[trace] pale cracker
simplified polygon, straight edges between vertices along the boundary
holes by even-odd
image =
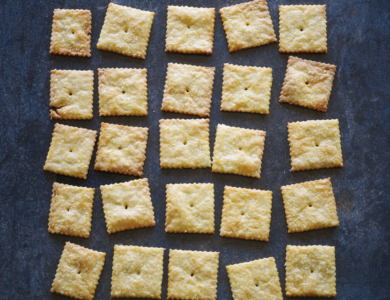
[[[53,191],[50,210],[48,231],[53,234],[60,234],[64,235],[88,238],[90,236],[92,212],[92,208],[95,189],[68,185],[55,182],[53,185]]]
[[[94,170],[95,168],[96,171],[111,172],[142,177],[147,143],[148,132],[148,128],[127,126],[104,123],[101,123],[101,128]]]
[[[169,249],[169,255],[168,278],[168,295],[167,299],[181,299],[212,300],[217,298],[217,280],[219,260],[219,252],[191,251],[175,250]]]
[[[267,2],[266,0],[256,0],[251,2],[247,2],[228,7],[221,8],[219,12],[223,21],[223,25],[228,43],[229,52],[234,52],[240,50],[259,46],[271,43],[277,42],[272,21],[269,12]]]
[[[128,246],[114,245],[114,252],[111,285],[111,298],[146,298],[161,299],[162,282],[163,274],[163,266],[164,248],[139,247],[135,246]]]
[[[166,37],[166,46],[165,51],[168,52],[193,53],[208,54],[212,54],[214,36],[215,8],[201,8],[182,6],[168,6],[167,26]]]
[[[339,123],[338,119],[334,119],[332,120],[321,120],[301,122],[288,123],[288,139],[290,147],[291,163],[292,167],[291,171],[295,171],[315,169],[325,168],[342,167],[343,163],[340,138]]]
[[[228,173],[252,177],[260,178],[260,172],[266,132],[260,130],[256,130],[234,127],[218,124],[217,128],[213,159],[212,172],[223,173]]]
[[[115,184],[100,186],[102,196],[104,213],[108,232],[109,234],[125,230],[155,226],[155,221],[153,207],[151,200],[150,192],[147,178],[136,180]]]
[[[286,53],[303,53],[307,52],[318,53],[327,53],[327,30],[326,5],[281,5],[279,8],[279,52]]]
[[[145,59],[150,33],[155,13],[132,8],[130,7],[109,3],[102,30],[96,47],[100,50],[110,51],[129,56]]]
[[[58,124],[55,125],[51,143],[44,167],[44,171],[49,171],[57,174],[86,179],[90,162],[96,139],[97,132],[93,130]]]
[[[92,300],[94,298],[95,292],[104,264],[106,253],[96,251],[68,242],[67,241],[61,256],[54,280],[52,285],[51,292],[78,299]]]
[[[230,284],[234,300],[250,300],[254,299],[265,300],[283,300],[283,296],[278,273],[274,257],[266,258],[238,264],[226,266]]]
[[[268,68],[245,66],[241,66],[228,64],[224,64],[223,79],[223,88],[222,95],[221,110],[225,111],[244,112],[265,114],[269,114],[269,109],[272,81],[272,69]]]
[[[200,184],[197,183],[193,184],[166,184],[166,195],[167,201],[165,229],[166,232],[181,233],[199,233],[214,234],[214,185],[209,183]]]
[[[208,117],[210,113],[211,102],[214,80],[215,68],[204,67],[189,65],[169,63],[168,65],[167,74],[164,91],[164,95],[161,110],[179,113],[197,115],[201,117]]]
[[[74,56],[91,57],[91,12],[87,10],[56,9],[53,11],[53,17],[51,39],[50,53],[55,54],[69,56]]]
[[[190,119],[186,120],[180,119],[174,119],[168,120],[162,119],[160,122],[160,164],[161,168],[205,168],[211,166],[209,139],[209,119]]]
[[[286,297],[336,297],[336,277],[335,254],[335,247],[331,246],[287,246],[286,253]]]

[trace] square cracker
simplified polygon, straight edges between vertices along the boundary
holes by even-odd
[[[100,50],[110,51],[129,56],[145,59],[150,33],[155,13],[153,12],[145,11],[111,3],[108,6],[108,7],[102,30],[96,47]]]
[[[327,30],[326,5],[281,5],[279,8],[279,52],[286,53],[304,53],[308,52],[317,53],[327,53]]]
[[[96,139],[97,132],[93,130],[58,124],[55,125],[49,150],[44,167],[44,171],[49,171],[57,174],[86,179],[91,158]]]
[[[229,173],[251,177],[260,178],[260,173],[266,132],[260,130],[256,130],[234,127],[218,124],[217,128],[213,159],[212,172],[223,173]]]
[[[104,123],[101,123],[101,128],[94,170],[95,168],[96,171],[111,172],[142,177],[147,143],[148,132],[148,128],[127,126]]]
[[[264,299],[265,300],[283,300],[283,297],[278,272],[274,257],[266,258],[238,264],[226,266],[227,271],[232,292],[234,300]]]
[[[68,185],[55,182],[53,185],[53,190],[49,218],[49,225],[48,229],[49,233],[88,238],[90,236],[92,209],[95,189]]]
[[[196,184],[166,184],[166,195],[167,201],[165,229],[166,232],[181,233],[203,233],[214,234],[214,184]]]
[[[78,299],[92,300],[94,298],[95,292],[104,264],[106,253],[91,250],[69,242],[66,242],[56,273],[52,286],[51,292]]]
[[[92,119],[93,104],[94,76],[93,71],[60,70],[51,70],[50,91],[50,117],[52,119]]]
[[[50,53],[55,54],[69,56],[91,57],[91,12],[87,10],[55,9],[53,15],[52,31],[51,40]]]
[[[249,2],[243,3],[228,7],[225,7],[219,10],[223,23],[223,25],[228,43],[229,52],[234,52],[240,50],[259,46],[271,43],[277,42],[272,21],[269,12],[267,2],[266,0],[257,0]]]
[[[268,242],[269,238],[272,203],[272,192],[262,190],[239,188],[225,186],[220,235],[226,237],[253,240],[258,240]]]
[[[169,255],[168,278],[168,295],[167,299],[185,299],[208,300],[216,299],[217,295],[217,281],[219,258],[219,252],[191,251],[175,250],[169,249]]]
[[[302,59],[296,57],[290,56],[288,62],[286,74],[279,102],[287,102],[287,103],[325,112],[326,111],[331,91],[336,69],[335,65],[328,64]]]
[[[125,230],[155,226],[155,221],[153,207],[151,200],[150,192],[147,178],[136,180],[116,184],[100,186],[102,196],[104,213],[108,232],[109,234]]]
[[[259,67],[241,66],[228,64],[224,64],[222,100],[221,105],[221,110],[225,111],[244,112],[265,114],[269,114],[269,106],[271,93],[272,79],[272,69]]]
[[[114,247],[113,266],[111,284],[111,298],[146,298],[161,299],[163,271],[163,266],[164,248],[139,247],[135,246],[127,246],[115,245]]]
[[[179,113],[197,115],[201,117],[208,117],[210,113],[211,102],[214,80],[215,68],[169,63],[168,65],[166,81],[164,91],[164,95],[161,110]]]
[[[166,37],[166,46],[165,51],[168,52],[191,53],[212,54],[214,34],[215,10],[214,8],[201,8],[182,6],[168,6],[167,26]]]
[[[325,168],[342,167],[343,162],[340,137],[339,122],[336,118],[332,120],[321,120],[301,122],[288,123],[288,138],[290,149],[291,163],[292,167],[291,171],[295,171],[315,169]]]
[[[209,139],[209,119],[190,119],[186,120],[180,119],[173,119],[169,120],[163,119],[160,122],[160,164],[161,168],[205,168],[211,166]]]
[[[336,297],[336,278],[335,255],[335,247],[331,246],[287,246],[286,261],[286,297]]]

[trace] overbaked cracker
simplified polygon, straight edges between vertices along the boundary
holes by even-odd
[[[166,46],[165,51],[168,52],[193,53],[212,54],[214,34],[215,10],[214,8],[201,8],[182,6],[168,6],[167,26],[166,37]]]
[[[51,143],[44,167],[44,171],[49,171],[57,174],[86,179],[91,158],[96,139],[97,132],[93,130],[58,124],[55,125]]]
[[[151,29],[155,13],[132,8],[130,7],[109,3],[104,23],[97,45],[97,49],[115,52],[121,54],[138,58],[145,58],[147,48]]]
[[[264,241],[268,242],[269,238],[272,203],[272,192],[262,190],[239,188],[225,186],[220,235],[225,237]]]
[[[283,300],[282,290],[281,289],[278,272],[274,257],[266,258],[238,264],[226,266],[232,292],[234,300],[248,300],[252,299],[275,300]]]
[[[327,30],[326,5],[281,5],[279,8],[279,52],[286,53],[303,53],[307,52],[318,53],[327,53]]]
[[[163,119],[159,121],[160,125],[160,164],[161,168],[205,168],[211,166],[209,139],[209,119],[190,119],[186,120],[180,119],[173,119],[169,120]]]
[[[315,169],[325,168],[342,167],[343,162],[340,137],[339,122],[336,118],[332,120],[321,120],[301,122],[288,123],[288,138],[290,149],[291,163],[292,167],[291,171],[295,171]]]
[[[286,297],[336,297],[336,278],[335,255],[335,247],[331,246],[287,246],[286,261]]]
[[[163,264],[164,248],[139,247],[135,246],[128,246],[114,245],[113,267],[111,285],[111,298],[146,298],[161,299],[162,282],[163,272]]]
[[[272,79],[272,69],[259,67],[241,66],[228,64],[224,64],[222,100],[221,105],[221,110],[226,111],[245,112],[254,113],[269,114],[269,106],[271,93]]]
[[[189,65],[169,63],[168,65],[167,74],[161,111],[168,111],[187,114],[197,115],[201,117],[208,117],[210,113],[211,102],[214,80],[215,68],[204,67]]]
[[[147,178],[115,184],[100,186],[102,196],[104,213],[108,232],[110,234],[116,232],[132,229],[155,226],[155,220],[148,182]]]
[[[223,173],[228,173],[252,177],[260,178],[260,172],[266,132],[260,130],[256,130],[234,127],[218,124],[217,128],[213,159],[212,172]]]
[[[185,299],[208,300],[216,299],[217,295],[217,279],[219,260],[219,252],[190,251],[175,250],[169,249],[169,255],[168,278],[168,295],[167,299]]]
[[[101,123],[101,128],[94,170],[98,171],[118,173],[128,175],[132,175],[142,177],[147,143],[148,132],[148,128],[127,126],[105,123]]]
[[[91,250],[69,242],[66,242],[64,249],[61,256],[54,280],[52,285],[51,292],[78,299],[90,300],[94,298],[95,292],[104,264],[106,253]]]
[[[91,57],[91,12],[87,10],[56,9],[55,8],[53,15],[52,31],[51,40],[50,53],[55,54],[69,56],[74,56]]]
[[[228,7],[224,7],[219,11],[221,15],[226,36],[228,42],[229,52],[234,52],[240,50],[259,46],[271,43],[277,42],[272,21],[269,12],[267,2],[266,0],[255,0],[255,1],[243,3]]]

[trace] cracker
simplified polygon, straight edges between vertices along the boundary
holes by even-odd
[[[276,300],[283,300],[282,290],[281,289],[278,272],[274,257],[266,258],[238,264],[226,266],[232,292],[234,300],[248,300],[253,299]]]
[[[53,185],[53,192],[51,200],[51,204],[49,218],[49,224],[48,231],[53,234],[60,234],[64,235],[88,238],[90,235],[92,212],[92,208],[95,189],[68,185],[55,182]]]
[[[214,234],[214,184],[198,184],[166,184],[166,195],[167,201],[165,229],[166,232],[181,233],[203,233]]]
[[[163,272],[163,266],[164,248],[139,247],[135,246],[127,246],[115,245],[114,248],[113,267],[111,285],[111,298],[146,298],[161,299],[162,282]]]
[[[243,3],[228,7],[224,7],[219,11],[222,19],[223,25],[228,43],[229,52],[234,52],[240,50],[259,46],[271,43],[277,42],[272,21],[269,12],[267,2],[266,0],[257,0],[249,2]]]
[[[101,123],[101,128],[94,170],[95,168],[96,171],[111,172],[142,177],[147,143],[148,132],[148,128],[127,126],[104,123]]]
[[[343,167],[343,162],[339,126],[339,122],[337,118],[332,120],[321,120],[301,122],[288,123],[288,138],[290,149],[291,163],[292,167],[291,171],[309,170],[314,169],[339,167]]]
[[[269,106],[271,93],[272,79],[272,68],[266,68],[224,64],[222,100],[221,105],[221,110],[225,111],[244,112],[252,113],[269,114]]]
[[[90,300],[94,298],[95,292],[104,264],[106,253],[96,251],[68,242],[67,241],[61,256],[54,280],[52,285],[51,292],[78,299]]]
[[[287,246],[286,261],[286,297],[336,297],[336,277],[335,254],[335,247],[331,246]]]
[[[167,299],[185,299],[208,300],[216,299],[217,295],[217,279],[219,259],[219,252],[191,251],[175,250],[169,249],[169,255],[168,278],[168,295]]]
[[[44,167],[44,171],[49,171],[57,174],[86,179],[91,158],[96,139],[97,132],[93,130],[58,124],[55,124],[54,130],[51,143]]]
[[[50,91],[50,111],[50,119],[92,119],[93,103],[93,92],[94,88],[93,86],[94,76],[93,71],[58,70],[51,70]]]
[[[159,121],[160,125],[160,164],[161,168],[205,168],[211,166],[209,139],[209,119],[191,119],[187,120],[179,119],[175,119],[167,120],[163,119]]]
[[[327,30],[326,5],[281,5],[279,8],[279,52],[284,53],[327,53]]]
[[[165,51],[168,52],[191,53],[212,54],[214,34],[215,10],[214,8],[201,8],[182,6],[168,6],[167,26],[166,37],[166,46]]]
[[[220,235],[226,237],[253,240],[258,240],[268,242],[269,238],[271,216],[272,200],[272,192],[262,190],[239,188],[225,186]]]
[[[256,130],[234,127],[218,124],[217,128],[213,159],[212,172],[221,173],[229,173],[251,177],[260,178],[260,172],[266,132],[260,130]]]
[[[109,234],[122,231],[139,228],[150,227],[155,226],[155,221],[153,207],[151,200],[150,192],[147,178],[136,180],[115,184],[100,186],[102,196],[104,213],[108,232]]]
[[[164,95],[161,110],[179,113],[195,115],[202,117],[208,117],[210,113],[213,86],[214,80],[215,68],[204,67],[189,65],[169,63],[168,65],[166,81],[164,91]]]
[[[91,57],[91,12],[88,10],[55,9],[54,9],[52,27],[50,51],[51,54],[55,54],[69,56]]]
[[[130,7],[109,3],[104,23],[97,45],[97,49],[114,52],[128,56],[145,59],[150,33],[155,13],[132,8]]]

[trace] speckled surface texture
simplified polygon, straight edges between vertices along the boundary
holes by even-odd
[[[145,61],[97,50],[96,45],[109,1],[16,1],[2,0],[0,6],[1,68],[0,103],[0,299],[66,299],[62,296],[51,294],[50,289],[64,245],[68,241],[107,253],[106,262],[96,292],[96,299],[110,299],[110,281],[112,269],[113,248],[115,244],[165,247],[162,300],[166,298],[168,255],[168,249],[220,251],[220,264],[218,276],[218,299],[232,299],[225,266],[270,256],[275,257],[283,291],[285,295],[285,245],[336,245],[337,299],[390,299],[390,254],[389,183],[390,151],[389,65],[388,50],[390,46],[389,24],[390,2],[386,0],[321,0],[269,0],[270,13],[278,37],[278,4],[327,4],[328,32],[328,54],[304,54],[296,56],[338,65],[327,113],[323,113],[278,102],[286,68],[288,54],[278,54],[278,43],[229,54],[220,16],[216,14],[214,52],[211,56],[165,53],[166,10],[167,4],[219,8],[241,2],[237,0],[152,1],[118,0],[113,2],[156,12]],[[133,230],[107,235],[99,186],[136,179],[135,177],[94,171],[91,163],[87,180],[77,179],[42,171],[55,122],[49,119],[49,90],[50,70],[57,69],[93,70],[95,75],[93,119],[88,121],[59,121],[59,123],[99,130],[101,122],[146,127],[150,129],[145,162],[144,177],[149,179],[157,227]],[[162,118],[195,118],[191,116],[160,112],[167,66],[169,62],[184,63],[216,67],[216,71],[210,118],[210,144],[213,149],[217,124],[221,123],[233,126],[265,130],[267,134],[260,180],[234,175],[213,174],[210,169],[184,170],[161,170],[159,166],[159,136],[158,121]],[[334,118],[340,119],[341,139],[344,162],[343,168],[296,172],[292,173],[287,138],[287,122]],[[293,234],[288,234],[280,189],[281,185],[331,177],[340,221],[340,227]],[[249,241],[219,237],[224,185],[272,190],[273,196],[270,242]],[[165,184],[170,183],[188,183],[211,182],[215,184],[215,235],[187,234],[168,234],[164,233],[165,211]],[[98,117],[97,69],[108,67],[148,68],[148,84],[149,115],[145,117]],[[223,63],[269,67],[273,68],[273,82],[269,115],[220,112]],[[47,232],[52,184],[56,182],[96,188],[93,210],[91,237],[87,239],[53,235]],[[52,13],[55,8],[88,9],[92,11],[92,58],[58,56],[49,54]],[[95,147],[92,162],[96,155]]]

